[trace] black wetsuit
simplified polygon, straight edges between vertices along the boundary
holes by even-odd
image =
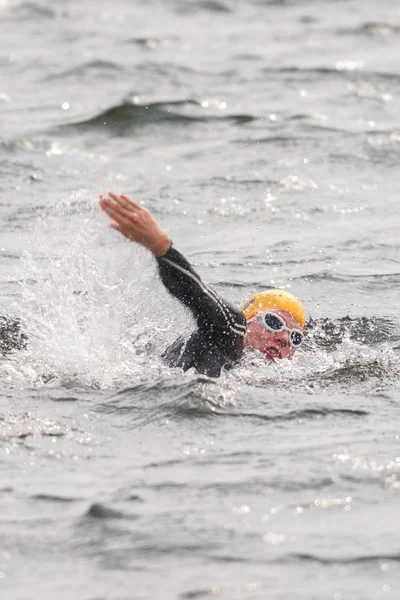
[[[164,256],[157,258],[158,269],[162,281],[167,290],[184,305],[189,308],[197,323],[197,328],[188,339],[179,338],[164,352],[164,358],[169,365],[187,370],[193,367],[198,373],[213,377],[218,377],[223,369],[229,369],[242,357],[244,336],[246,329],[246,320],[242,312],[224,300],[219,296],[203,282],[187,260],[172,245]]]

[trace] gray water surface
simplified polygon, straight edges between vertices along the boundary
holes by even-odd
[[[234,598],[284,600],[397,600],[400,596],[400,437],[399,426],[400,374],[399,281],[400,7],[397,1],[357,0],[194,0],[36,1],[0,0],[0,249],[1,313],[20,319],[29,345],[0,359],[0,460],[0,597],[9,600],[105,600]],[[236,370],[214,380],[166,368],[159,355],[178,333],[191,331],[190,318],[161,287],[151,255],[112,232],[97,205],[98,194],[110,190],[126,192],[149,208],[207,282],[236,304],[266,286],[285,287],[300,296],[308,313],[307,341],[293,360],[271,365],[250,351]]]

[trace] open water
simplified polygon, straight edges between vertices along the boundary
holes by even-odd
[[[400,343],[399,310],[400,6],[398,0],[32,0],[0,0],[0,243],[1,314],[19,318],[28,341],[26,349],[5,354],[0,362],[0,596],[2,600],[135,600],[143,599],[392,600],[400,599]],[[235,303],[265,286],[284,286],[302,298],[309,317],[307,342],[294,360],[272,365],[250,354],[240,367],[216,381],[164,367],[158,356],[178,332],[191,330],[190,319],[162,288],[150,255],[112,232],[97,205],[98,194],[110,190],[127,192],[150,209],[209,284]]]

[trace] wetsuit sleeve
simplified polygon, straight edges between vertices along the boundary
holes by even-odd
[[[243,338],[246,330],[246,321],[242,312],[223,299],[204,283],[184,256],[171,245],[167,253],[163,256],[157,258],[158,269],[162,281],[167,290],[184,305],[189,308],[197,323],[199,330],[209,334],[222,335],[226,336]]]

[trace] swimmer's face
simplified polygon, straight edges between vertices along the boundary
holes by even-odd
[[[272,361],[283,358],[292,358],[296,350],[290,343],[290,333],[285,330],[277,332],[267,331],[260,322],[257,316],[248,321],[247,326],[244,344],[250,346],[264,354],[268,360]],[[286,312],[278,310],[271,310],[270,312],[277,314],[282,318],[289,329],[296,329],[302,331],[303,329],[292,315]]]

